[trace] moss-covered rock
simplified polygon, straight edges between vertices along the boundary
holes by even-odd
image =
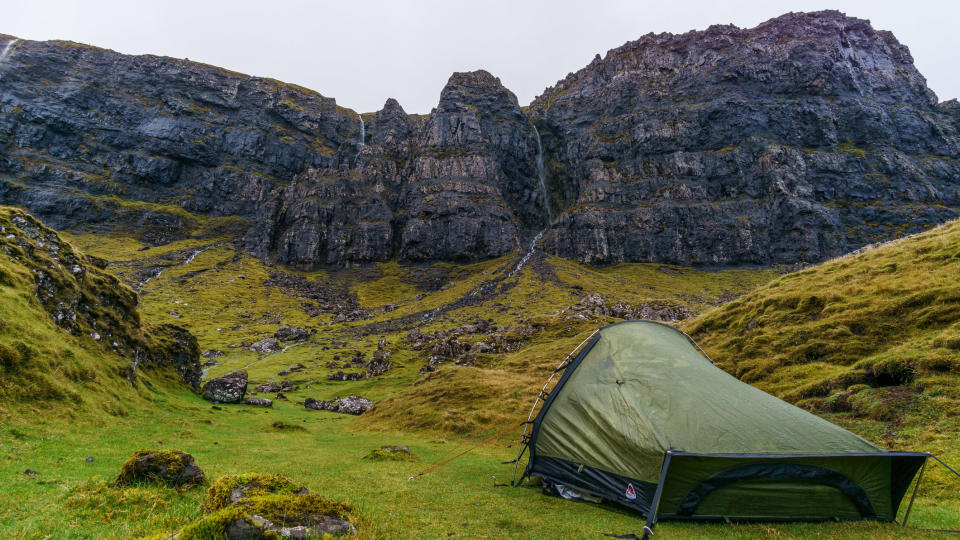
[[[207,497],[202,507],[205,512],[215,512],[233,504],[250,498],[268,495],[282,495],[305,494],[309,492],[307,488],[291,479],[278,474],[245,473],[220,477],[209,488]]]
[[[330,500],[313,493],[298,494],[271,494],[243,499],[202,518],[181,531],[179,540],[248,539],[319,538],[352,534],[357,530],[352,522],[352,508],[345,504]]]
[[[145,483],[163,484],[173,487],[195,486],[202,483],[204,476],[202,471],[190,454],[177,450],[141,450],[136,453],[123,464],[121,471],[115,482],[116,486],[124,486]]]
[[[392,446],[387,445],[371,451],[362,459],[373,461],[416,461],[417,457],[410,451],[406,445]]]

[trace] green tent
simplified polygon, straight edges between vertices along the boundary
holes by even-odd
[[[565,364],[561,379],[547,397],[525,439],[531,454],[523,477],[535,476],[562,493],[577,492],[622,504],[647,515],[647,533],[658,519],[801,520],[853,519],[894,520],[907,487],[929,454],[887,451],[850,432],[742,382],[713,365],[685,333],[666,325],[649,321],[631,321],[609,325],[597,331],[576,357]]]

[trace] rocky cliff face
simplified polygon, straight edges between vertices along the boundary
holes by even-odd
[[[552,192],[567,209],[547,236],[548,250],[595,264],[626,260],[686,263],[783,263],[820,260],[874,241],[922,229],[955,216],[960,202],[960,149],[954,104],[939,107],[907,50],[890,33],[875,31],[868,22],[833,12],[785,15],[749,30],[717,25],[699,33],[649,35],[616,49],[545,91],[530,107],[550,156],[549,179]]]
[[[360,115],[306,89],[186,61],[148,56],[132,57],[67,42],[13,42],[0,62],[0,201],[28,207],[57,228],[130,225],[149,241],[160,243],[191,233],[188,212],[210,216],[239,216],[248,222],[243,244],[258,256],[301,267],[361,264],[396,257],[405,262],[482,260],[515,250],[554,218],[544,242],[547,251],[588,262],[647,261],[718,264],[763,264],[821,260],[878,240],[918,230],[954,217],[960,207],[960,110],[955,101],[937,104],[906,49],[890,34],[836,12],[785,15],[747,31],[726,25],[680,35],[649,35],[614,50],[545,91],[525,112],[498,79],[483,71],[453,74],[430,115],[409,115],[392,99],[379,112]],[[14,38],[0,35],[0,48]]]

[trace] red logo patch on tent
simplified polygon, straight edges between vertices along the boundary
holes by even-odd
[[[634,488],[630,482],[627,487],[625,491],[625,495],[627,499],[633,500],[636,499],[636,493]]]

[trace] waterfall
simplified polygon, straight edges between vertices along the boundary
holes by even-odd
[[[514,269],[507,274],[507,278],[511,277],[521,270],[523,267],[535,253],[536,247],[547,230],[545,229],[539,232],[532,240],[528,250]]]
[[[178,265],[172,265],[175,266],[183,266],[189,264],[200,254],[212,248],[221,245],[216,243],[215,243],[193,251],[184,262]],[[143,286],[147,284],[152,280],[160,277],[162,274],[168,267],[160,267],[155,269],[155,273],[151,276],[138,283],[136,290],[141,290]]]
[[[545,179],[542,144],[540,136],[536,126],[533,126],[537,144],[537,155],[536,162],[539,184],[542,196],[543,196],[545,209],[548,215],[548,227],[553,221],[549,198],[545,183]]]
[[[362,116],[358,114],[359,122],[360,122],[359,135],[358,147],[362,149],[365,145],[365,124]]]
[[[13,39],[8,43],[0,54],[0,65],[9,57],[12,52],[12,48],[20,39]]]
[[[533,238],[527,251],[520,260],[515,268],[507,274],[508,278],[517,274],[532,257],[535,253],[538,245],[544,235],[550,228],[553,220],[548,193],[545,183],[544,162],[543,155],[542,144],[538,129],[531,124],[534,130],[537,146],[537,152],[536,163],[539,186],[544,203],[544,207],[548,216],[548,222],[545,228],[542,230]]]

